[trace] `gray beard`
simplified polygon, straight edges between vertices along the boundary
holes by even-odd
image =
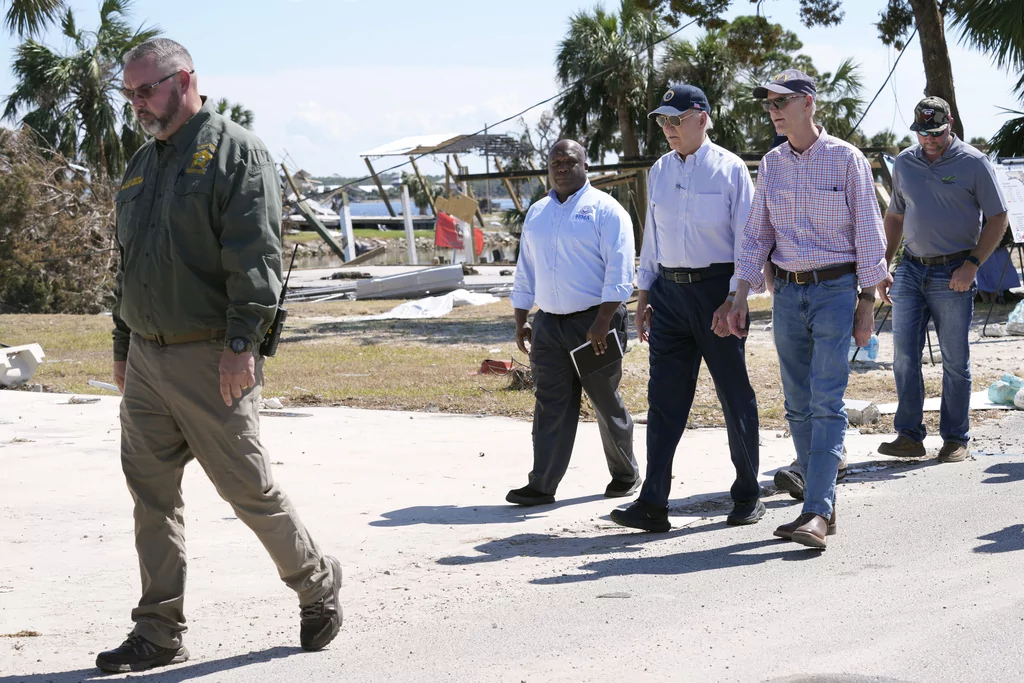
[[[177,116],[181,107],[181,94],[175,91],[169,100],[167,111],[163,117],[155,117],[148,121],[138,120],[144,131],[151,136],[157,137],[166,132],[171,126],[174,120]]]

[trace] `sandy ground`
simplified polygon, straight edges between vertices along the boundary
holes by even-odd
[[[310,655],[298,650],[298,606],[253,536],[234,516],[195,464],[188,467],[184,483],[189,544],[189,663],[130,678],[159,681],[616,681],[993,681],[1019,678],[1024,595],[1019,569],[1024,536],[1019,500],[1024,492],[1024,415],[1015,412],[979,429],[976,450],[991,453],[961,464],[936,465],[937,438],[927,441],[933,458],[911,464],[872,454],[884,435],[849,435],[852,475],[839,489],[839,531],[823,554],[771,538],[771,530],[800,512],[787,495],[771,495],[763,523],[738,529],[725,526],[731,470],[722,430],[690,430],[676,458],[671,532],[663,535],[630,533],[608,522],[607,513],[621,502],[601,497],[607,479],[596,424],[581,424],[572,466],[553,506],[524,510],[503,503],[505,491],[524,483],[529,466],[530,423],[512,419],[311,407],[263,419],[263,435],[273,454],[274,471],[324,550],[339,556],[345,568],[345,627],[328,651]],[[0,391],[0,637],[32,630],[39,636],[0,638],[0,681],[67,682],[93,679],[95,654],[122,641],[138,591],[130,502],[119,467],[116,397],[90,405],[69,405],[67,396]],[[761,472],[767,486],[773,472],[793,458],[789,440],[764,431]],[[637,458],[644,464],[644,427],[636,427]]]

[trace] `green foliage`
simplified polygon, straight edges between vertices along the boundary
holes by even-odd
[[[216,112],[225,116],[234,122],[251,131],[254,121],[254,115],[252,111],[245,108],[240,103],[230,104],[226,98],[220,98],[216,104]]]
[[[710,28],[719,28],[726,24],[721,16],[732,4],[732,0],[636,0],[641,8],[663,12],[666,16],[666,21],[674,26],[680,25],[679,16],[695,17],[700,25]],[[844,14],[841,9],[841,0],[800,0],[800,17],[803,24],[808,27],[819,25],[824,26],[837,25],[842,21]],[[759,6],[764,0],[750,0]]]
[[[790,68],[799,68],[818,81],[817,119],[830,133],[839,137],[850,137],[855,144],[865,142],[859,134],[850,130],[864,109],[863,87],[857,66],[850,59],[843,61],[835,72],[820,73],[808,56],[798,53],[803,46],[795,34],[760,17],[740,17],[715,29],[710,29],[695,41],[671,40],[666,42],[661,69],[665,82],[686,82],[700,87],[708,97],[714,126],[710,135],[717,143],[733,151],[763,151],[768,149],[774,136],[774,130],[759,101],[753,98],[754,87],[768,81],[778,72]]]
[[[6,0],[8,7],[4,22],[10,32],[22,36],[29,36],[38,34],[43,28],[55,20],[64,8],[64,0]]]
[[[621,0],[618,14],[607,12],[600,6],[589,12],[581,11],[571,17],[569,31],[559,45],[556,55],[556,75],[562,87],[584,79],[561,97],[555,107],[555,114],[564,121],[563,134],[583,142],[590,158],[598,159],[608,152],[617,152],[624,156],[639,156],[640,141],[650,129],[644,122],[652,81],[653,64],[634,56],[660,35],[658,19],[638,9],[635,0]]]
[[[23,127],[19,132],[0,128],[0,218],[0,313],[99,313],[107,307],[112,289],[115,258],[113,247],[113,189],[103,181],[90,184],[81,173],[71,169],[66,160],[57,153],[44,154],[34,133]]]
[[[430,205],[430,200],[427,193],[430,192],[430,198],[435,198],[443,194],[443,188],[437,185],[431,184],[428,179],[426,187],[422,184],[416,174],[403,172],[401,176],[403,184],[408,185],[410,194],[410,199],[416,206],[421,215],[426,214],[426,210]]]
[[[71,9],[61,19],[62,33],[71,46],[71,51],[60,53],[29,38],[17,47],[12,67],[16,80],[14,92],[6,99],[3,118],[10,121],[20,121],[37,132],[46,146],[73,160],[86,164],[102,175],[114,178],[122,173],[128,159],[146,139],[136,121],[130,105],[119,94],[122,55],[131,48],[159,34],[159,29],[143,27],[133,30],[126,20],[131,0],[104,0],[100,9],[99,27],[93,32],[79,29]]]

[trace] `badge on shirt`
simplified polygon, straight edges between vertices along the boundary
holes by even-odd
[[[190,166],[185,173],[205,175],[209,163],[214,157],[214,153],[216,150],[216,145],[211,143],[206,143],[199,146],[193,156]]]
[[[594,221],[594,206],[586,205],[579,208],[573,218],[573,220],[582,221]]]

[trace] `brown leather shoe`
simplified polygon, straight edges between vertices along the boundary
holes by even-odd
[[[806,513],[800,515],[797,519],[790,523],[779,526],[773,533],[774,536],[787,540],[792,540],[792,536],[794,532],[810,520],[811,517],[817,517],[812,513]],[[827,527],[827,535],[836,535],[836,513],[834,508]]]
[[[926,456],[926,451],[922,443],[913,440],[900,434],[894,441],[881,443],[877,450],[878,453],[895,457],[900,457],[921,458]]]
[[[970,453],[967,446],[958,442],[946,441],[943,445],[938,454],[937,461],[941,463],[945,463],[960,462],[966,460]]]
[[[827,541],[828,525],[827,521],[820,515],[812,514],[810,519],[792,533],[791,540],[796,543],[809,547],[817,549],[825,549]]]

